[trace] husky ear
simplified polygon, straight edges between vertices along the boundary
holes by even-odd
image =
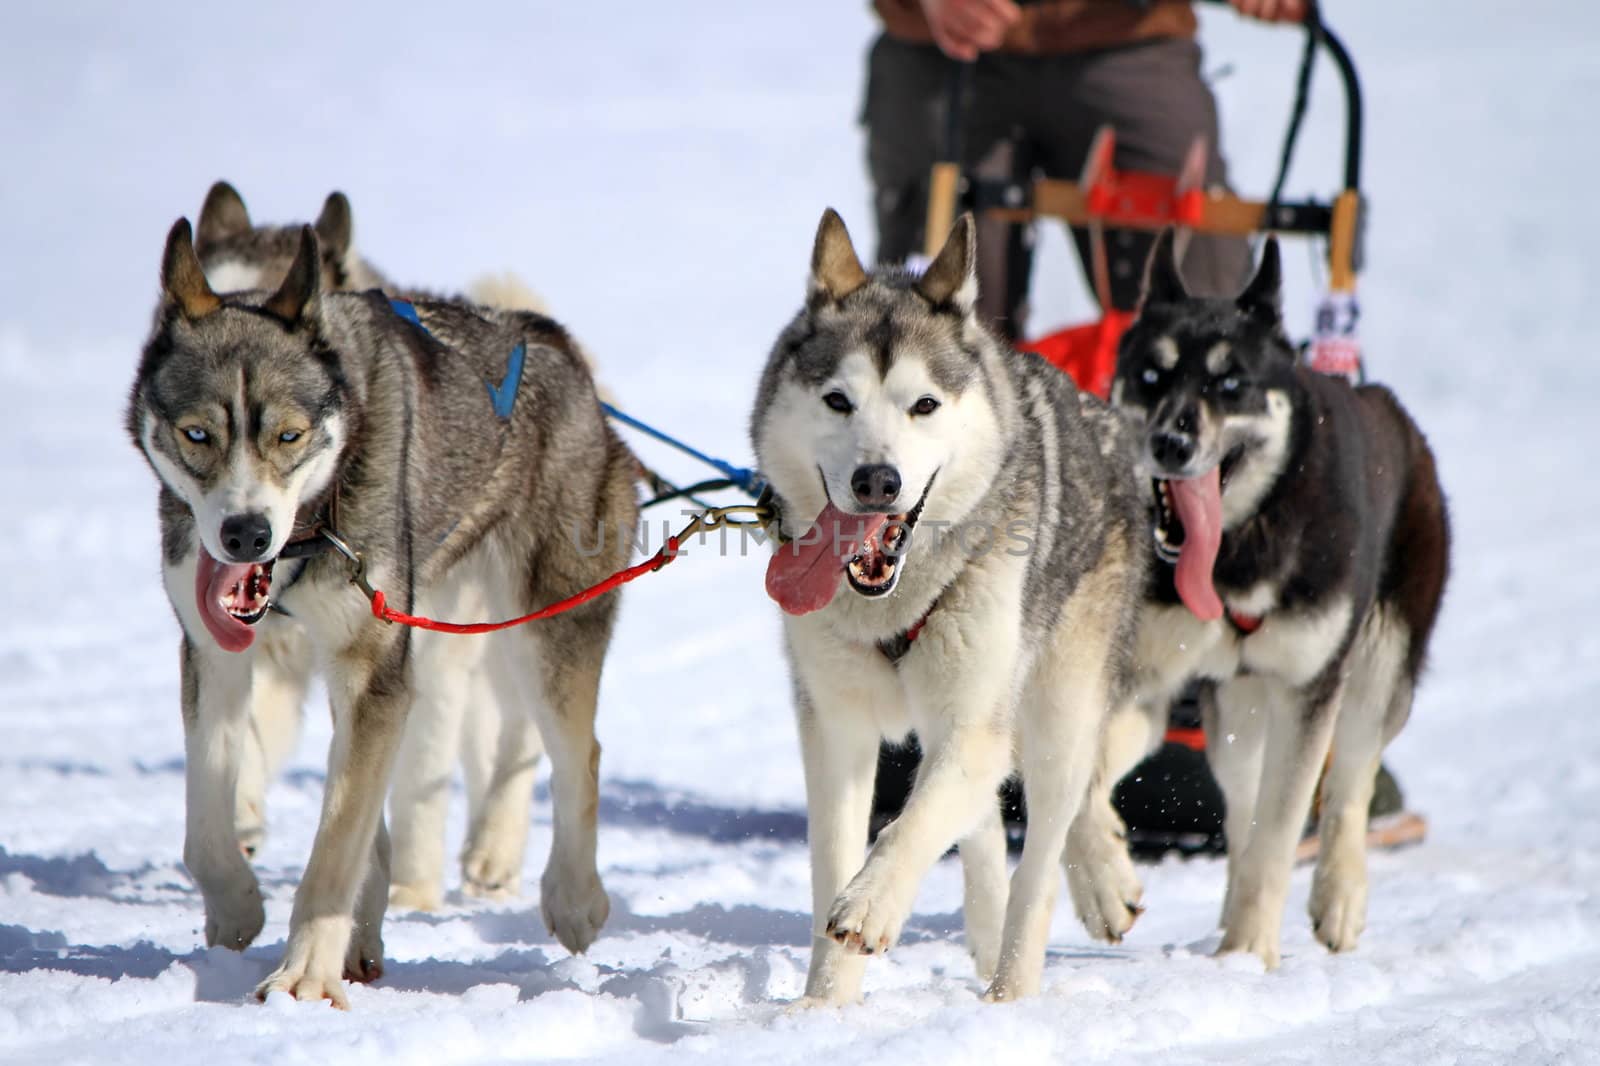
[[[228,238],[251,232],[252,225],[242,198],[235,188],[226,181],[217,181],[208,192],[198,219],[196,235],[196,242],[201,249]]]
[[[177,306],[186,318],[198,319],[218,309],[222,302],[210,287],[193,247],[190,223],[186,218],[180,218],[169,231],[162,262],[161,279],[164,298]]]
[[[975,307],[978,293],[976,271],[976,229],[973,215],[965,212],[955,223],[943,247],[917,282],[916,289],[934,305],[952,305],[963,316],[971,314]]]
[[[263,305],[264,309],[290,324],[309,316],[315,312],[320,279],[320,255],[318,238],[310,225],[302,227],[299,246],[294,260],[279,290]]]
[[[337,259],[342,259],[350,247],[353,234],[353,220],[351,207],[347,198],[342,192],[334,191],[329,194],[314,226],[323,248]]]
[[[1141,307],[1148,305],[1174,303],[1189,298],[1189,293],[1181,276],[1176,257],[1175,228],[1168,226],[1162,230],[1153,246],[1147,262]]]
[[[856,253],[844,223],[836,211],[830,207],[824,211],[817,230],[812,257],[808,293],[811,298],[821,297],[837,303],[867,283],[867,275]]]
[[[1279,246],[1275,236],[1269,236],[1264,245],[1262,259],[1256,274],[1236,300],[1237,306],[1246,313],[1265,322],[1276,323],[1280,320],[1282,272]]]

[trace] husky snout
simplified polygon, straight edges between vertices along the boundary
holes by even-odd
[[[221,543],[231,562],[241,563],[262,561],[273,541],[271,522],[265,514],[258,512],[248,512],[229,516],[221,522],[220,533]]]
[[[893,465],[879,463],[861,465],[852,473],[851,488],[855,498],[862,506],[885,513],[891,511],[901,492],[902,480],[899,472]]]
[[[1185,468],[1193,458],[1196,448],[1196,441],[1192,434],[1168,430],[1157,430],[1151,434],[1149,444],[1152,459],[1157,467],[1164,470],[1176,471]]]

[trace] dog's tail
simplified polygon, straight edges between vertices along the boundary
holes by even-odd
[[[549,308],[543,298],[514,273],[508,272],[480,275],[467,286],[467,296],[473,302],[502,310],[515,311],[527,311],[549,316]]]
[[[465,294],[473,302],[502,311],[524,311],[552,317],[548,305],[542,296],[512,271],[480,275],[469,283]],[[616,401],[614,392],[600,380],[598,366],[592,354],[586,346],[574,336],[573,344],[584,360],[594,380],[597,393],[604,402],[615,405]]]

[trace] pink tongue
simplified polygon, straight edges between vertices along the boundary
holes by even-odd
[[[1176,569],[1175,582],[1179,596],[1197,618],[1208,621],[1221,618],[1224,609],[1213,585],[1213,570],[1220,547],[1222,528],[1219,468],[1215,467],[1206,474],[1190,480],[1171,480],[1166,483],[1185,533]]]
[[[196,578],[196,593],[197,605],[205,625],[221,649],[232,652],[241,652],[249,648],[253,641],[254,633],[252,628],[231,616],[220,601],[236,584],[247,578],[252,568],[251,564],[223,564],[212,558],[201,545],[198,550]]]
[[[858,552],[865,541],[883,527],[889,517],[884,514],[857,515],[844,512],[829,502],[809,530],[798,539],[779,547],[770,560],[766,576],[766,590],[787,614],[802,615],[824,608],[835,595],[845,564]]]

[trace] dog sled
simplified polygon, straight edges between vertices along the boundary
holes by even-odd
[[[1175,226],[1180,243],[1193,233],[1245,237],[1275,233],[1327,241],[1328,290],[1320,304],[1306,358],[1314,368],[1355,378],[1360,374],[1356,285],[1364,257],[1365,198],[1361,190],[1363,107],[1360,84],[1351,55],[1338,36],[1322,23],[1313,5],[1304,24],[1305,39],[1290,118],[1272,191],[1265,199],[1250,199],[1203,183],[1207,146],[1202,138],[1193,142],[1177,175],[1122,171],[1115,166],[1116,131],[1108,125],[1098,131],[1078,180],[983,178],[961,171],[961,119],[971,89],[971,64],[954,64],[950,77],[942,156],[932,169],[925,237],[927,255],[935,253],[957,214],[963,211],[1019,225],[1052,218],[1088,233],[1091,282],[1103,311],[1099,318],[1019,342],[1019,349],[1036,353],[1074,378],[1079,387],[1105,398],[1114,372],[1118,341],[1134,315],[1111,306],[1105,234],[1118,228],[1156,231]],[[1285,200],[1281,194],[1295,151],[1309,99],[1311,75],[1317,56],[1326,53],[1338,73],[1345,102],[1344,156],[1340,187],[1330,200]]]

